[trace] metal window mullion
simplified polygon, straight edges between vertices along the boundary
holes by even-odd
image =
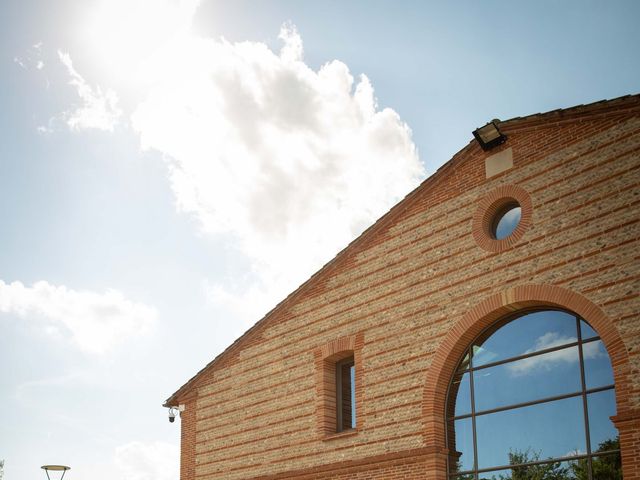
[[[579,343],[578,347],[579,355],[580,372],[582,393],[584,425],[585,429],[587,454],[588,478],[591,480],[593,476],[592,473],[592,452],[591,447],[587,397],[584,363],[584,358],[581,337],[580,317],[576,316],[577,337]]]
[[[472,437],[474,460],[473,464],[474,474],[474,479],[478,480],[478,465],[477,442],[476,427],[475,404],[474,384],[473,377],[473,343],[469,349],[469,363],[470,369],[469,373],[471,409],[472,431]],[[454,429],[455,427],[455,421],[454,423]]]
[[[336,365],[336,423],[337,421],[336,431],[339,432],[343,431],[343,418],[342,405],[343,401],[342,396],[342,365],[339,361]]]
[[[546,403],[564,399],[582,396],[583,392],[582,390],[575,392],[537,399],[529,401],[512,404],[481,411],[474,414],[476,416],[481,416],[505,411],[515,409]],[[614,389],[614,385],[612,384],[586,390],[586,394],[597,393],[603,391]],[[472,417],[472,413],[452,417],[453,420],[459,420]]]
[[[355,361],[349,368],[350,376],[349,381],[351,398],[350,396],[351,408],[351,417],[352,415],[351,424],[351,428],[357,428],[357,415],[356,392],[356,378]]]
[[[485,369],[533,357],[573,347],[578,346],[579,341],[573,342],[540,350],[525,354],[515,356],[474,367],[470,367],[466,369],[461,369],[457,370],[457,373],[465,373],[474,370],[478,370]],[[600,337],[592,337],[581,343],[588,343],[600,340]]]

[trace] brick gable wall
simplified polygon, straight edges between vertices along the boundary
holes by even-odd
[[[441,433],[428,430],[441,421],[445,391],[426,392],[435,379],[434,359],[449,358],[454,345],[447,335],[488,298],[506,298],[497,308],[509,308],[509,294],[536,285],[554,287],[578,296],[602,313],[601,329],[609,328],[618,336],[607,345],[623,381],[617,388],[625,479],[640,479],[640,374],[640,323],[638,319],[640,283],[639,225],[640,219],[640,107],[637,98],[630,108],[604,109],[588,117],[581,113],[541,116],[549,121],[525,119],[505,123],[508,141],[503,147],[485,153],[472,143],[414,192],[294,297],[285,303],[226,356],[200,375],[187,394],[194,396],[182,418],[182,480],[319,478],[445,478],[446,453]],[[357,335],[365,339],[360,354],[357,416],[364,426],[355,433],[327,438],[318,431],[316,351],[337,339]],[[524,190],[531,199],[531,222],[516,243],[500,251],[487,251],[474,236],[474,214],[484,198],[496,189],[513,187]],[[504,148],[513,148],[513,168],[486,180],[484,158]],[[558,306],[573,307],[560,298]]]

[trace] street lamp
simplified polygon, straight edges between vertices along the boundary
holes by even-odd
[[[50,471],[55,472],[59,472],[61,471],[62,473],[59,480],[62,480],[67,470],[71,470],[69,466],[59,465],[43,465],[41,468],[45,470],[48,480],[51,480],[49,473]]]

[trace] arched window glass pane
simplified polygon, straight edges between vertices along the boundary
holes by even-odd
[[[583,320],[571,313],[550,310],[526,313],[509,321],[500,322],[472,343],[451,382],[448,399],[447,422],[450,455],[449,466],[450,480],[494,479],[537,478],[596,480],[603,478],[621,480],[620,454],[617,430],[609,418],[615,414],[615,395],[611,362],[604,345],[594,330]]]
[[[505,325],[494,333],[490,337],[474,346],[472,365],[476,367],[497,361],[575,342],[577,341],[577,326],[575,316],[564,312],[556,311],[544,311],[527,314]]]
[[[539,452],[541,459],[565,457],[576,451],[586,452],[586,439],[581,397],[574,397],[553,402],[549,402],[476,417],[476,427],[478,458],[478,468],[483,469],[511,464],[509,453]]]
[[[457,453],[454,454],[458,456],[455,467],[458,471],[465,471],[472,470],[474,466],[473,439],[472,424],[471,418],[464,419],[455,421],[455,442]]]
[[[598,340],[583,344],[583,350],[584,362],[586,385],[587,389],[595,388],[614,384],[613,372],[610,360],[602,341]]]
[[[580,323],[581,332],[582,340],[585,340],[596,337],[599,335],[583,320],[581,320]]]
[[[451,394],[455,394],[456,401],[455,402],[455,416],[465,415],[471,412],[470,380],[470,375],[467,371],[467,373],[457,375],[452,383],[451,388],[452,389]]]
[[[574,346],[544,354],[538,355],[507,363],[474,371],[474,384],[477,412],[496,408],[580,391],[581,383],[578,347]]]
[[[587,398],[591,444],[593,451],[601,451],[607,447],[607,443],[617,439],[617,430],[610,419],[610,417],[616,415],[615,400],[615,392],[612,390],[605,391],[589,394]]]

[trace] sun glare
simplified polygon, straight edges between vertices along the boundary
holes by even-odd
[[[138,82],[141,66],[145,60],[159,50],[165,47],[167,43],[177,36],[186,35],[190,27],[192,16],[199,2],[195,0],[184,1],[168,0],[100,0],[97,6],[92,9],[83,26],[83,37],[90,52],[99,64],[100,68],[105,70],[119,83]]]

